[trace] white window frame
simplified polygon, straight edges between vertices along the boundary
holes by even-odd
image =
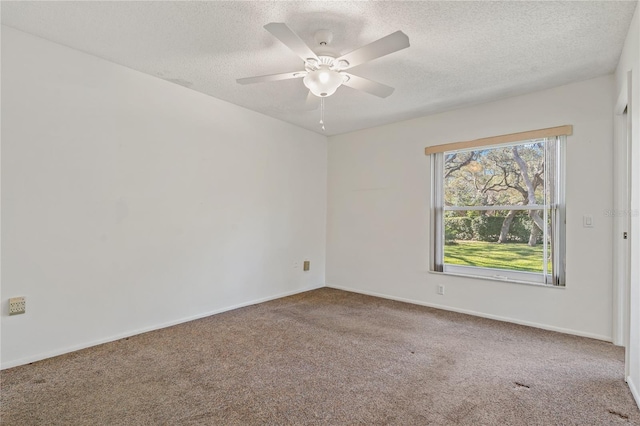
[[[544,137],[546,155],[547,151],[547,141],[555,138],[555,171],[556,181],[554,186],[555,192],[552,203],[541,205],[471,206],[444,206],[444,159],[446,154],[453,152],[465,152],[483,149],[493,149],[532,143],[534,139],[528,139],[482,147],[474,146],[469,148],[446,150],[430,153],[431,159],[432,182],[431,201],[431,245],[433,252],[430,264],[431,271],[457,275],[485,278],[512,282],[564,287],[566,283],[565,275],[566,241],[565,168],[565,153],[566,135]],[[444,211],[462,211],[478,211],[483,210],[494,211],[517,210],[542,210],[545,224],[551,219],[551,231],[554,235],[552,253],[552,271],[547,271],[547,262],[543,261],[543,273],[537,273],[504,269],[444,264]],[[548,258],[546,235],[547,231],[543,230],[544,238],[543,259]],[[549,175],[545,160],[545,182],[548,182]]]

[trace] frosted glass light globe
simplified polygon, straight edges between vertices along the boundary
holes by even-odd
[[[325,65],[321,65],[319,69],[308,73],[303,80],[304,85],[316,96],[323,97],[331,96],[344,81],[340,73],[329,69],[329,66]]]

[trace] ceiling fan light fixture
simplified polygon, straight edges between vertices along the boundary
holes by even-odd
[[[303,81],[304,85],[316,96],[323,97],[331,96],[344,81],[343,76],[338,72],[331,70],[325,65],[323,65],[317,70],[309,72],[304,78]]]

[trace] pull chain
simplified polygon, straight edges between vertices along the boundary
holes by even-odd
[[[324,99],[322,96],[320,99],[320,110],[321,116],[319,124],[321,125],[321,129],[324,131],[325,131],[324,120]]]

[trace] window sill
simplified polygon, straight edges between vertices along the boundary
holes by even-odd
[[[508,278],[498,278],[487,276],[475,275],[450,272],[440,272],[428,270],[429,274],[444,276],[450,276],[484,280],[496,282],[510,283],[540,287],[558,289],[565,289],[567,285],[561,286],[557,286],[550,284],[538,283],[534,282],[517,280]]]

